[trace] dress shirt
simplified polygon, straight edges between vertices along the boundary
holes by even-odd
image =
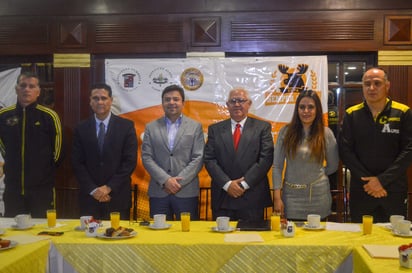
[[[165,117],[166,126],[168,134],[168,139],[169,149],[172,150],[173,150],[174,146],[175,138],[178,130],[181,124],[182,120],[182,115],[180,115],[180,116],[173,124],[172,122],[169,118]]]
[[[98,119],[95,114],[96,128],[96,136],[98,137],[99,131],[100,129],[99,130],[100,123],[104,122],[103,123],[105,128],[105,134],[107,131],[108,125],[111,115],[111,113],[109,113],[109,115],[103,120]],[[93,195],[97,190],[97,188],[94,189],[94,190],[90,192],[90,195]]]
[[[236,128],[236,124],[240,124],[241,125],[240,130],[242,134],[243,132],[243,128],[245,123],[247,119],[247,117],[245,118],[239,122],[234,121],[236,120],[231,119],[231,124],[232,136]],[[241,186],[246,190],[250,188],[250,187],[247,183],[247,182],[243,180],[241,183]],[[232,182],[233,181],[228,181],[223,187],[224,190],[227,191],[229,187]]]

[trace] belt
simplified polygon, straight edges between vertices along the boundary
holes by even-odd
[[[284,181],[284,184],[293,189],[306,189],[308,185],[306,184],[296,184],[290,183],[286,181]]]
[[[324,175],[316,180],[308,184],[298,184],[290,183],[286,181],[284,181],[284,184],[290,188],[298,190],[303,189],[307,189],[305,188],[309,187],[309,202],[311,202],[312,188],[313,185],[317,183],[321,182],[324,177]]]

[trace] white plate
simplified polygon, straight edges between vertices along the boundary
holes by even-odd
[[[107,236],[103,233],[101,233],[96,236],[97,238],[108,239],[115,240],[131,238],[136,236],[137,234],[137,232],[136,231],[132,231],[129,236],[118,236],[110,237],[112,236]]]
[[[384,227],[389,230],[392,230],[392,225],[390,224],[385,224]]]
[[[397,231],[392,231],[392,234],[396,236],[405,237],[412,237],[412,232],[410,231],[411,232],[407,235],[405,234],[401,234]]]
[[[1,251],[9,249],[16,247],[18,243],[15,241],[11,241],[10,245],[8,247],[0,248],[0,252]]]
[[[232,232],[236,229],[234,227],[230,227],[226,230],[217,229],[219,228],[215,226],[216,227],[212,227],[211,229],[213,232],[226,233]]]
[[[0,229],[0,235],[2,235],[6,232],[5,231],[4,229]]]
[[[325,229],[325,225],[321,225],[318,227],[316,227],[308,226],[306,223],[303,227],[303,229],[310,230],[321,230]]]
[[[31,229],[34,225],[33,223],[32,225],[25,227],[20,227],[15,224],[11,225],[11,228],[15,230],[26,230]]]
[[[148,227],[151,229],[156,230],[161,230],[168,229],[173,225],[169,224],[164,225],[166,226],[161,227],[155,226],[152,224],[151,223]]]

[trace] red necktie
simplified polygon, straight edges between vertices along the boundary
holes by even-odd
[[[241,129],[240,131],[241,125],[238,123],[235,128],[233,136],[234,146],[236,152],[238,147],[238,146],[241,135]]]

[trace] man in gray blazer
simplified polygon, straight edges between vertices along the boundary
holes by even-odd
[[[142,147],[142,160],[145,168],[151,177],[148,192],[151,218],[155,214],[166,214],[168,220],[180,220],[180,212],[191,212],[191,219],[195,220],[199,219],[198,212],[198,206],[199,184],[198,174],[202,167],[203,163],[204,138],[201,124],[183,115],[182,110],[184,105],[185,97],[184,91],[182,87],[176,85],[172,85],[165,88],[162,93],[162,104],[165,116],[151,122],[146,125]]]
[[[252,102],[247,91],[242,88],[236,88],[229,93],[227,105],[231,118],[209,126],[208,131],[208,140],[205,147],[204,159],[206,168],[212,179],[211,186],[211,198],[213,219],[219,216],[228,216],[233,220],[259,221],[264,219],[264,208],[272,205],[267,173],[273,163],[273,142],[270,123],[247,116]],[[240,141],[235,145],[236,126],[240,128]]]

